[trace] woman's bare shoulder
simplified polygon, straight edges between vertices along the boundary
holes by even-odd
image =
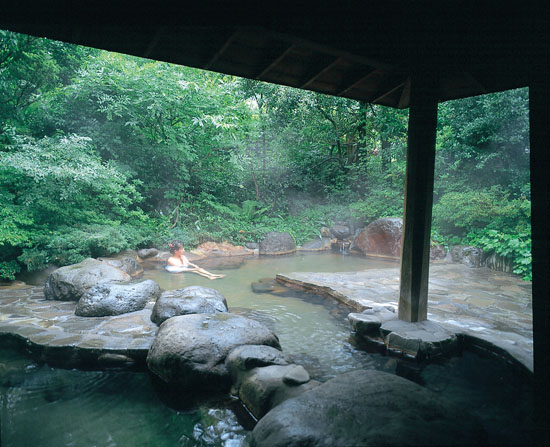
[[[181,262],[178,258],[174,257],[171,257],[167,259],[167,264],[171,266],[181,266]]]

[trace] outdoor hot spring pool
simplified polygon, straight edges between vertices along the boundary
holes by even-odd
[[[532,408],[531,384],[513,371],[505,369],[498,363],[466,351],[462,356],[423,366],[377,354],[370,354],[355,348],[350,339],[350,328],[345,317],[351,309],[327,299],[289,289],[278,295],[253,292],[250,284],[264,278],[274,278],[276,274],[303,271],[327,272],[364,270],[371,268],[399,268],[396,262],[335,254],[297,254],[291,256],[251,258],[227,265],[203,265],[209,270],[227,275],[224,279],[212,281],[194,274],[169,274],[159,265],[145,271],[143,279],[153,279],[165,290],[197,285],[215,288],[226,297],[230,311],[260,321],[278,335],[283,350],[308,370],[313,378],[324,381],[341,373],[357,369],[377,369],[411,378],[443,396],[467,407],[482,420],[493,445],[525,444],[530,435]],[[104,447],[125,446],[247,446],[251,432],[241,426],[233,411],[235,402],[228,398],[188,402],[184,407],[172,408],[155,388],[148,373],[111,371],[86,371],[57,369],[34,361],[8,347],[0,347],[0,446],[5,447],[39,446]],[[38,275],[33,281],[43,281],[45,277]]]

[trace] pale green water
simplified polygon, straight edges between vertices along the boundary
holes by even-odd
[[[166,272],[162,266],[145,272],[144,278],[155,280],[163,289],[170,290],[195,285],[214,288],[226,297],[230,311],[256,319],[265,324],[279,337],[283,351],[296,357],[296,362],[302,364],[322,380],[341,372],[361,367],[371,359],[364,353],[353,349],[348,341],[350,330],[346,317],[350,309],[344,306],[338,306],[336,302],[298,291],[290,291],[289,296],[277,296],[266,293],[259,294],[252,291],[251,284],[261,278],[274,278],[277,273],[289,273],[299,271],[327,272],[364,270],[370,268],[397,268],[397,262],[334,254],[298,254],[293,256],[249,258],[238,268],[224,269],[206,268],[215,273],[226,274],[224,279],[210,280],[199,275],[190,273],[176,274]]]
[[[350,329],[345,319],[348,310],[328,300],[305,294],[296,293],[291,296],[277,296],[252,293],[250,284],[258,279],[296,271],[350,271],[370,268],[397,267],[396,263],[330,254],[249,259],[237,269],[205,268],[228,276],[220,280],[211,281],[194,274],[169,274],[161,267],[146,272],[145,277],[154,279],[165,289],[175,289],[197,284],[217,289],[226,297],[230,310],[262,321],[278,334],[284,351],[293,355],[314,377],[324,380],[342,372],[360,368],[381,370],[405,376],[464,406],[481,419],[489,434],[492,445],[528,445],[532,410],[532,389],[528,383],[489,360],[467,352],[462,357],[438,364],[423,366],[356,350],[349,342]],[[7,347],[0,347],[0,447],[106,447],[147,446],[162,447],[221,446],[228,447],[247,446],[251,434],[240,426],[227,400],[193,403],[185,410],[176,410],[166,405],[155,391],[148,375],[144,373],[83,371],[55,369],[35,362]]]

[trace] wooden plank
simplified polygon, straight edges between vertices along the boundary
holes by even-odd
[[[231,44],[235,41],[235,39],[241,35],[241,31],[242,30],[238,29],[232,33],[225,41],[221,47],[205,65],[202,69],[208,70],[212,67],[227,50]]]
[[[286,48],[280,55],[273,60],[255,76],[255,79],[262,79],[269,71],[275,67],[294,49],[296,45],[292,44]]]
[[[406,80],[402,78],[402,76],[397,77],[398,81],[394,80],[397,78],[394,76],[389,76],[387,81],[383,81],[380,87],[376,89],[376,96],[369,100],[368,102],[375,104],[404,86]]]
[[[397,108],[402,109],[408,106],[410,102],[410,97],[411,81],[409,77],[406,81],[401,94]]]
[[[410,322],[427,320],[429,261],[435,155],[435,143],[437,120],[437,81],[432,72],[426,70],[411,75],[407,159],[405,190],[403,241],[401,268],[400,293],[398,307],[398,319]]]
[[[153,52],[157,46],[164,31],[164,27],[160,26],[155,32],[153,36],[149,42],[141,57],[145,58],[149,58],[149,57]],[[74,39],[78,41],[78,38]]]
[[[343,58],[341,57],[337,57],[330,63],[323,68],[318,71],[316,70],[315,69],[316,73],[311,76],[301,84],[298,88],[305,89],[321,76],[335,67],[342,62]]]
[[[357,79],[346,82],[342,87],[341,85],[335,96],[340,96],[344,95],[351,90],[364,82],[372,76],[372,74],[379,70],[375,69],[370,69],[364,74],[357,78]]]

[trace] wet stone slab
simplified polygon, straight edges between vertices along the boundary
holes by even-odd
[[[5,340],[17,343],[27,352],[42,361],[46,361],[55,366],[100,369],[106,367],[145,368],[145,358],[159,327],[149,320],[153,303],[149,303],[144,310],[111,317],[81,317],[74,315],[76,302],[65,302],[45,301],[42,287],[22,287],[15,290],[5,289],[0,290],[0,343]]]
[[[518,364],[520,368],[533,372],[533,341],[531,295],[531,283],[523,281],[514,275],[497,272],[484,268],[472,269],[460,264],[440,263],[430,265],[428,315],[428,321],[436,323],[451,334],[468,340],[469,346],[479,345],[479,349],[492,350]],[[277,280],[287,285],[321,294],[348,304],[357,312],[383,305],[397,309],[399,290],[399,269],[376,269],[350,273],[311,273],[303,272],[277,276]],[[392,336],[393,342],[399,342],[413,353],[421,348],[422,336],[412,328],[413,336],[405,331],[394,331],[397,335]],[[429,340],[431,336],[425,335],[425,341]],[[419,342],[406,341],[410,338]]]

